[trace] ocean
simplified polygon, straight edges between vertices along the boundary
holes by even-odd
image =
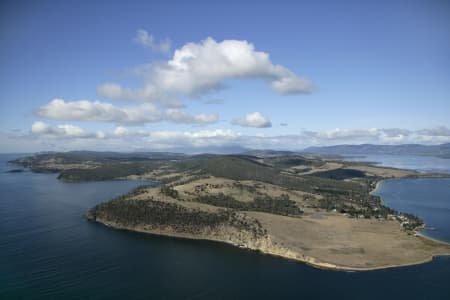
[[[0,299],[243,299],[327,299],[331,298],[360,299],[448,299],[450,295],[450,257],[439,257],[428,264],[367,272],[342,272],[318,269],[304,264],[237,248],[225,244],[206,241],[194,241],[115,230],[103,225],[87,221],[82,215],[96,204],[122,194],[144,183],[133,181],[115,181],[84,183],[65,183],[58,181],[56,174],[18,173],[5,173],[12,168],[5,163],[18,155],[0,155]],[[438,238],[447,239],[450,235],[450,226],[433,220],[450,219],[450,179],[430,179],[423,182],[407,180],[387,181],[377,191],[389,205],[415,213],[424,218],[428,225],[434,227]],[[426,195],[426,209],[420,204],[420,194]]]

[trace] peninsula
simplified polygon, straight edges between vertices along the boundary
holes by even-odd
[[[421,174],[413,171],[379,167],[370,164],[324,159],[316,156],[292,152],[258,151],[239,155],[201,155],[191,156],[174,153],[140,153],[134,154],[87,152],[45,153],[19,159],[12,162],[39,172],[58,172],[60,180],[75,182],[118,179],[136,179],[154,181],[159,184],[145,185],[113,200],[97,205],[86,213],[86,218],[115,228],[183,238],[209,240],[228,243],[240,247],[304,262],[321,268],[362,271],[423,263],[431,260],[435,255],[450,255],[450,245],[421,236],[415,230],[424,225],[418,217],[397,211],[383,205],[382,200],[370,193],[382,179],[444,176],[439,174]]]

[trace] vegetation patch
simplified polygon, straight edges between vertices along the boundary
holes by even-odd
[[[126,177],[132,175],[142,175],[160,166],[162,164],[156,161],[154,162],[146,161],[148,162],[143,162],[135,163],[137,162],[115,163],[108,163],[92,169],[73,169],[63,170],[57,178],[66,181],[74,182],[85,181],[99,181],[110,180],[122,177]]]
[[[143,200],[127,199],[123,196],[111,201],[97,205],[88,212],[87,217],[93,220],[101,219],[128,227],[132,227],[140,225],[144,225],[152,229],[157,229],[169,227],[176,232],[183,233],[198,234],[206,230],[212,230],[216,229],[220,226],[231,226],[239,230],[245,230],[250,232],[257,236],[262,236],[267,234],[258,220],[242,217],[238,215],[234,211],[224,209],[217,212],[209,212],[196,209],[191,209],[180,205],[148,199]]]
[[[354,178],[362,178],[366,177],[365,173],[359,170],[347,169],[338,169],[330,170],[319,172],[312,173],[309,175],[324,178],[339,180],[342,180]]]
[[[273,198],[267,195],[255,197],[253,202],[244,202],[237,200],[231,196],[221,193],[213,195],[202,195],[195,198],[194,201],[211,205],[216,206],[229,208],[246,211],[257,211],[275,214],[296,216],[300,215],[304,212],[299,208],[295,202],[289,199],[289,195],[283,193],[281,196]]]

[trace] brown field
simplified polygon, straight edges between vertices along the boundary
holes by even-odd
[[[347,169],[352,169],[361,171],[365,172],[368,176],[377,176],[385,178],[397,178],[401,177],[414,176],[420,174],[414,171],[391,168],[388,168],[378,167],[367,165],[350,165],[352,166]]]
[[[430,240],[420,236],[410,235],[400,229],[398,222],[392,221],[381,221],[370,219],[352,219],[339,215],[327,213],[317,214],[321,219],[316,219],[311,215],[300,218],[293,218],[257,212],[247,212],[251,216],[257,218],[267,230],[273,241],[293,251],[301,253],[319,262],[347,269],[373,269],[415,264],[431,260],[434,255],[450,254],[450,245]]]
[[[240,212],[250,217],[257,219],[267,231],[269,243],[258,243],[251,248],[267,253],[303,261],[319,267],[348,270],[366,270],[416,264],[431,260],[433,256],[450,254],[450,245],[428,239],[419,235],[409,233],[401,229],[399,222],[385,220],[350,218],[341,214],[314,209],[305,208],[309,202],[308,198],[315,199],[320,196],[298,191],[287,190],[275,185],[253,181],[238,181],[210,176],[187,183],[173,186],[179,192],[179,198],[175,199],[162,194],[159,187],[147,188],[146,192],[133,197],[137,199],[146,199],[151,198],[160,201],[176,203],[187,208],[204,210],[210,212],[215,212],[221,208],[192,201],[195,195],[213,194],[222,193],[233,196],[241,201],[250,201],[256,193],[265,193],[272,196],[278,196],[286,192],[306,213],[300,217],[291,217],[252,211]],[[149,232],[156,234],[179,236],[179,237],[208,239],[236,244],[226,237],[221,238],[220,233],[213,236],[191,236],[187,234],[172,233],[167,229]],[[131,230],[145,231],[145,225]],[[244,187],[251,187],[255,189],[251,193]],[[391,174],[409,174],[406,170],[405,173],[390,173]],[[392,172],[397,170],[387,169]],[[241,185],[239,189],[236,184]]]

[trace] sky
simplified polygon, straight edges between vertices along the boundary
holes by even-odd
[[[219,149],[229,147],[299,150],[309,146],[343,144],[393,144],[412,143],[435,144],[450,142],[450,2],[445,0],[399,1],[216,1],[0,1],[0,153],[73,150],[156,151]]]

